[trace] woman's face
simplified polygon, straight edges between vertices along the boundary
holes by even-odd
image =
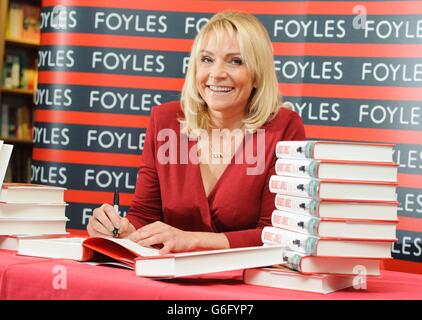
[[[208,40],[201,49],[199,58],[197,64],[196,80],[199,92],[206,103],[210,111],[223,112],[244,112],[253,88],[253,77],[247,68],[241,56],[239,46],[235,37],[230,37],[227,35],[223,36],[218,47],[215,34],[208,35]]]

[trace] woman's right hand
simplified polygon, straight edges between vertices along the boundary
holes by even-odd
[[[118,230],[118,238],[124,238],[133,232],[136,231],[135,227],[131,224],[127,218],[123,218],[115,211],[114,207],[108,204],[103,204],[101,207],[94,209],[93,214],[90,218],[87,227],[88,234],[91,236],[113,236],[113,231],[116,227]]]

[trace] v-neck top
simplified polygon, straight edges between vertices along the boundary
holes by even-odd
[[[269,191],[269,179],[275,172],[275,147],[277,142],[283,140],[305,140],[305,132],[301,117],[295,112],[286,108],[281,108],[277,115],[262,127],[261,133],[246,134],[242,145],[237,151],[207,197],[204,188],[196,148],[196,140],[188,139],[185,133],[181,132],[179,119],[183,118],[180,102],[171,102],[152,108],[138,174],[134,197],[126,216],[136,229],[155,221],[160,221],[185,231],[217,232],[226,234],[231,248],[262,245],[261,236],[262,228],[271,224],[271,215],[275,207],[275,195]]]

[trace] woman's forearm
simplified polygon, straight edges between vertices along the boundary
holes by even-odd
[[[223,233],[200,232],[192,232],[192,234],[196,240],[195,246],[196,250],[207,250],[222,249],[226,249],[230,248],[230,245],[228,240],[225,234]]]

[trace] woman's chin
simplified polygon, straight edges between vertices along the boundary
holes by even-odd
[[[212,112],[224,112],[229,110],[233,108],[233,105],[231,104],[223,103],[220,103],[216,104],[208,104],[208,109]]]

